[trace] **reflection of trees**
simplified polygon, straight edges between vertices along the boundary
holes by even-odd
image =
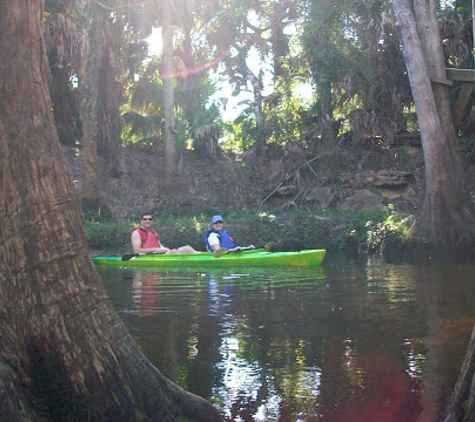
[[[256,300],[236,293],[232,311],[236,315],[245,315],[245,323],[238,326],[236,335],[239,340],[239,356],[250,362],[259,362],[260,371],[267,371],[266,379],[261,384],[260,389],[267,389],[282,397],[278,407],[281,420],[298,420],[297,412],[318,415],[327,420],[353,420],[356,409],[368,422],[391,412],[394,420],[412,420],[400,412],[416,415],[417,400],[416,383],[407,373],[403,347],[405,336],[400,330],[401,326],[409,326],[411,337],[415,338],[424,335],[424,327],[413,296],[395,303],[394,298],[401,298],[400,288],[407,289],[410,278],[407,274],[385,274],[384,278],[371,280],[372,286],[368,286],[368,273],[354,274],[354,281],[346,275],[341,279],[328,277],[324,284],[303,288],[298,284],[292,289],[266,286],[264,300],[261,295]],[[251,403],[255,410],[259,404]],[[393,356],[401,356],[399,362]]]
[[[221,303],[225,288],[218,287],[215,280],[211,278],[199,283],[190,283],[188,274],[183,276],[179,273],[165,273],[154,270],[146,271],[134,270],[132,294],[134,298],[134,306],[141,306],[141,315],[148,318],[134,318],[135,331],[141,340],[141,348],[154,364],[170,379],[204,397],[210,397],[213,385],[218,384],[220,378],[216,366],[221,357],[219,353],[220,339],[220,320],[226,303]],[[169,339],[166,341],[155,342],[158,337]],[[158,288],[160,284],[160,295]]]
[[[201,309],[199,313],[193,317],[195,321],[193,336],[196,337],[196,348],[198,352],[195,357],[190,363],[190,367],[189,388],[204,397],[209,397],[211,393],[213,386],[219,382],[219,378],[216,368],[216,366],[220,359],[219,349],[221,340],[220,311],[221,307],[220,294],[214,279],[210,278],[206,283],[207,299],[206,303],[201,304],[206,309]]]
[[[292,273],[237,275],[231,279],[226,273],[194,277],[177,273],[162,273],[161,292],[155,307],[159,312],[143,318],[132,315],[128,325],[135,324],[143,351],[162,372],[177,381],[182,387],[208,398],[227,413],[228,419],[247,421],[257,420],[290,421],[301,419],[308,421],[414,421],[420,412],[419,395],[422,390],[424,407],[443,401],[441,386],[448,386],[458,371],[454,367],[461,360],[452,352],[463,353],[463,348],[453,342],[460,337],[459,325],[465,327],[468,339],[472,321],[462,320],[459,315],[471,315],[472,288],[462,286],[459,280],[470,279],[470,275],[452,268],[445,272],[438,269],[369,262],[366,267],[352,266],[350,271],[326,271],[326,279],[303,271],[294,283]],[[448,307],[445,300],[459,294],[460,308]],[[447,333],[446,326],[453,326],[453,332]],[[152,340],[153,336],[167,341]]]
[[[424,408],[418,420],[420,422],[442,419],[440,413],[446,406],[451,386],[455,385],[458,373],[463,361],[463,354],[473,326],[473,318],[466,317],[473,314],[473,267],[465,266],[419,265],[416,269],[418,298],[427,310],[427,319],[428,333],[424,340],[427,348],[427,365],[424,372],[424,380],[425,386],[422,401]],[[456,303],[456,306],[447,306],[448,303]],[[440,386],[446,386],[445,390]]]

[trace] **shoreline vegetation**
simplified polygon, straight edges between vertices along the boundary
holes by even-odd
[[[413,220],[412,216],[397,212],[390,206],[388,212],[342,211],[323,211],[318,214],[300,211],[286,212],[279,214],[265,213],[255,214],[249,213],[236,215],[222,211],[225,216],[227,227],[238,245],[273,243],[273,251],[295,251],[305,249],[325,249],[329,252],[342,252],[354,256],[367,253],[387,253],[393,256],[402,254],[409,236],[410,226]],[[85,228],[90,251],[93,256],[104,255],[122,255],[131,251],[129,240],[131,230],[139,225],[136,220],[129,219],[118,222],[85,220]],[[203,215],[198,216],[155,218],[154,227],[158,232],[162,243],[170,248],[183,244],[188,244],[200,251],[204,251],[204,233],[209,224],[209,218]]]

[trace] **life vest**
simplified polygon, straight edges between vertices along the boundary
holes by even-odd
[[[153,229],[148,231],[140,227],[139,228],[133,229],[131,233],[135,232],[136,230],[139,234],[141,239],[141,247],[143,248],[147,248],[162,247],[161,243],[160,242],[158,233],[154,230]]]
[[[208,240],[209,235],[213,232],[217,234],[220,243],[220,247],[228,249],[231,249],[237,246],[235,244],[233,239],[229,234],[229,233],[224,230],[218,231],[214,231],[212,227],[210,227],[206,230],[205,235],[205,242],[208,252],[213,252],[209,243]]]

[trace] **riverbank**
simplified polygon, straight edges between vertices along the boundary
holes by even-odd
[[[408,229],[405,225],[396,230],[397,223],[408,217],[391,210],[387,212],[369,211],[323,211],[319,213],[286,210],[279,214],[259,213],[261,214],[222,212],[227,230],[239,245],[262,245],[273,241],[273,250],[291,251],[323,248],[330,252],[343,252],[353,255],[365,253],[369,250],[377,251],[391,244],[400,242]],[[96,222],[89,220],[85,223],[87,238],[92,255],[120,255],[130,252],[129,238],[131,230],[138,225],[138,220],[123,220],[119,222]],[[155,218],[154,227],[159,233],[163,244],[172,248],[188,244],[199,250],[205,250],[203,235],[209,224],[209,216],[200,215],[195,217],[165,218]]]

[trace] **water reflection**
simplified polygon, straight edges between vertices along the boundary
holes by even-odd
[[[389,421],[434,421],[455,381],[474,319],[473,299],[475,267],[414,266],[403,264],[389,265],[377,260],[360,263],[329,257],[324,266],[314,269],[248,269],[193,272],[98,268],[113,303],[145,354],[165,375],[183,387],[212,401],[230,421]]]
[[[139,270],[134,272],[132,286],[132,300],[135,307],[144,315],[152,315],[159,311],[157,307],[159,297],[160,273],[153,271],[145,271]]]

